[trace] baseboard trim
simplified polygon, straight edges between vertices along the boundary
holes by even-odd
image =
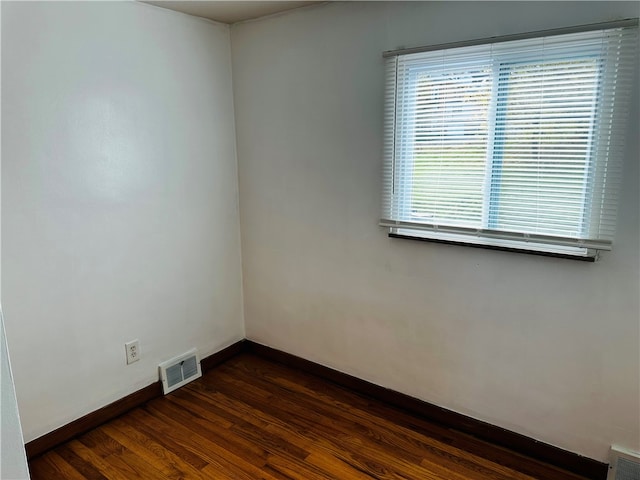
[[[237,355],[246,351],[246,340],[242,339],[219,351],[201,359],[201,369],[203,374]]]
[[[391,390],[302,358],[252,341],[246,340],[243,346],[244,350],[266,359],[280,363],[317,376],[359,393],[401,409],[424,419],[475,437],[488,442],[582,476],[591,480],[606,480],[608,465],[604,463],[576,454],[517,433],[446,409],[398,392]]]
[[[130,410],[151,400],[162,395],[162,387],[159,381],[145,387],[110,404],[58,428],[25,444],[26,453],[29,460],[65,442],[125,413]]]
[[[92,429],[156,398],[163,395],[161,382],[157,381],[118,400],[54,430],[25,444],[26,453],[29,460]],[[201,359],[201,368],[203,373],[213,368],[245,350],[245,340],[241,340],[218,352]]]

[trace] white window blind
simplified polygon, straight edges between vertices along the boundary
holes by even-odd
[[[431,238],[588,256],[596,250],[610,249],[613,240],[626,128],[625,123],[635,64],[636,26],[620,27],[424,51],[387,55],[386,65],[384,209],[380,225],[392,228],[392,232]]]

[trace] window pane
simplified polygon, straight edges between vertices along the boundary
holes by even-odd
[[[415,112],[414,116],[412,181],[410,195],[411,215],[415,218],[437,224],[480,226],[482,222],[484,180],[486,167],[489,107],[491,94],[491,69],[486,67],[443,73],[439,71],[424,71],[415,75]]]
[[[496,117],[496,134],[494,146],[494,162],[492,171],[489,228],[539,234],[578,237],[583,233],[585,207],[588,202],[589,180],[592,175],[591,154],[598,79],[598,62],[591,57],[577,60],[504,65],[500,69]]]

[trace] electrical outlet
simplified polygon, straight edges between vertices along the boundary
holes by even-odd
[[[127,364],[130,364],[139,360],[140,356],[139,342],[137,339],[129,342],[125,343],[126,355]]]

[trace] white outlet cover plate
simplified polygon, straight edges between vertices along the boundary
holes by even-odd
[[[136,362],[140,359],[140,353],[139,342],[137,339],[132,341],[125,343],[126,356],[127,364],[130,364]]]

